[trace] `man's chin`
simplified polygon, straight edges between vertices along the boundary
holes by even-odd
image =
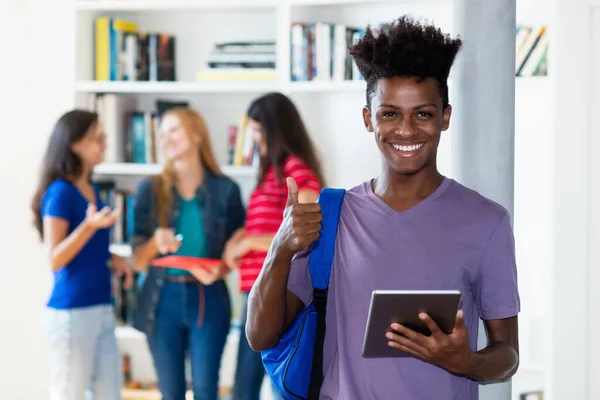
[[[424,169],[424,166],[406,165],[406,163],[399,164],[397,163],[391,163],[391,167],[394,172],[399,175],[406,176],[410,176],[415,175]]]

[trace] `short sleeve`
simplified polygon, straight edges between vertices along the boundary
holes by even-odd
[[[308,262],[310,253],[309,249],[299,253],[293,258],[290,268],[290,273],[288,279],[287,290],[295,294],[307,307],[312,301],[312,282],[308,265]]]
[[[296,181],[299,190],[309,189],[320,193],[321,187],[318,179],[313,171],[308,167],[304,161],[296,157],[289,157],[285,165],[285,175],[291,177]]]
[[[54,217],[64,219],[69,221],[71,216],[71,211],[73,208],[73,191],[66,182],[56,181],[49,186],[44,195],[41,208],[41,213],[42,217]]]
[[[474,285],[474,294],[480,317],[484,320],[502,319],[516,316],[520,311],[520,300],[518,289],[517,273],[514,237],[509,214],[507,212],[485,248]]]

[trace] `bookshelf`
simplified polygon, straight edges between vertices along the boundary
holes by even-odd
[[[83,81],[78,81],[75,85],[76,92],[101,93],[140,94],[169,94],[173,93],[184,94],[239,93],[261,93],[267,91],[278,90],[278,85],[268,81],[251,82],[246,81],[240,82],[231,81],[221,82],[114,82]]]
[[[365,134],[361,113],[364,102],[365,82],[358,79],[293,81],[292,76],[292,61],[291,27],[293,22],[344,24],[353,27],[364,27],[368,24],[376,25],[407,13],[432,20],[443,30],[453,32],[452,0],[128,0],[74,0],[73,54],[76,61],[73,78],[73,101],[76,106],[85,107],[91,96],[109,94],[133,99],[138,109],[145,112],[153,112],[157,101],[185,101],[204,116],[208,124],[215,153],[224,173],[239,183],[245,202],[254,186],[257,172],[252,166],[228,166],[229,138],[228,127],[238,124],[249,103],[257,96],[270,91],[279,91],[290,96],[300,111],[322,160],[322,166],[329,185],[349,187],[376,174],[381,163],[372,135]],[[94,21],[101,16],[134,21],[140,31],[167,33],[175,37],[175,81],[96,81],[94,71]],[[275,63],[271,79],[199,79],[199,74],[205,71],[216,44],[239,41],[243,39],[249,41],[268,41],[274,43]],[[140,163],[117,161],[99,165],[94,172],[98,179],[113,179],[119,189],[132,191],[142,177],[159,173],[162,168],[158,162]],[[129,326],[121,326],[116,330],[121,349],[131,355],[134,365],[133,378],[145,381],[153,381],[152,363],[142,334]],[[517,77],[516,82],[516,96],[524,105],[547,100],[548,77]],[[440,171],[450,176],[450,142],[452,135],[451,129],[443,135],[438,155]],[[537,26],[549,20],[537,18],[539,7],[527,6],[527,15],[536,15],[519,19],[519,24]],[[237,293],[236,276],[232,275],[229,285],[235,311],[241,308],[241,298]],[[111,245],[111,252],[127,257],[131,255],[130,246],[120,243]],[[235,353],[236,335],[230,335],[225,353]],[[527,112],[515,119],[517,126],[527,127]],[[230,371],[235,360],[224,357],[223,371]],[[227,385],[233,378],[229,372],[222,372],[222,379]],[[518,1],[519,7],[540,2],[536,0]],[[524,364],[541,365],[534,356]],[[524,347],[534,340],[525,338]],[[526,214],[525,207],[519,217]]]
[[[243,93],[258,94],[273,91],[279,91],[285,93],[336,92],[361,91],[366,90],[366,83],[362,81],[315,81],[289,82],[278,84],[271,81],[245,81],[237,82],[233,80],[222,82],[113,82],[81,81],[75,82],[75,91],[82,93],[105,93],[128,94],[206,94],[225,93],[230,94]]]

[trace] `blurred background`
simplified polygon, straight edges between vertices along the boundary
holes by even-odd
[[[499,189],[510,198],[516,239],[522,309],[520,324],[521,365],[511,384],[482,391],[481,399],[542,399],[575,400],[600,399],[600,346],[597,342],[600,271],[600,163],[595,155],[600,149],[595,114],[600,107],[600,81],[595,73],[600,65],[600,0],[278,0],[0,0],[0,37],[4,38],[0,63],[0,111],[3,143],[0,147],[0,180],[2,192],[0,251],[4,278],[0,280],[0,399],[48,399],[49,362],[39,320],[52,283],[45,255],[32,226],[29,206],[44,149],[53,124],[62,113],[76,106],[99,111],[109,140],[129,140],[130,152],[108,152],[105,162],[97,168],[95,177],[126,203],[138,179],[161,170],[152,148],[155,114],[171,103],[186,103],[206,117],[218,160],[226,173],[241,185],[245,202],[257,178],[251,150],[238,133],[244,111],[252,99],[265,92],[280,91],[290,96],[298,107],[321,156],[329,185],[351,187],[378,174],[380,163],[374,140],[364,129],[361,116],[366,85],[346,55],[345,45],[361,35],[366,25],[380,26],[403,14],[424,17],[449,33],[465,33],[467,55],[457,64],[459,80],[451,82],[450,102],[461,115],[443,136],[438,158],[441,172],[468,185],[480,179],[482,188],[492,188],[500,175]],[[129,384],[123,398],[159,398],[148,387],[156,379],[143,335],[128,326],[127,297],[121,300],[122,325],[117,330],[120,351],[130,362]],[[485,142],[488,128],[496,140],[501,133],[514,148],[506,166],[481,166],[491,175],[474,178],[464,173],[465,168],[477,169],[481,159],[498,158]],[[307,25],[326,34],[324,62],[334,66],[331,70],[313,77],[307,67]],[[224,390],[232,384],[240,313],[234,310],[234,326],[228,337],[221,374]],[[496,76],[494,57],[503,57],[508,47],[512,50],[513,75],[498,74],[507,90],[499,93],[482,85]],[[457,133],[471,118],[478,121],[478,144],[471,151],[489,148],[489,156],[470,153],[467,136]],[[121,34],[119,43],[101,40],[110,20]],[[145,69],[131,60],[141,47],[148,48]],[[112,250],[127,257],[130,250],[127,246],[116,242]],[[110,62],[112,52],[120,57],[118,65]],[[467,92],[482,98],[465,100]],[[228,282],[236,287],[234,275]]]

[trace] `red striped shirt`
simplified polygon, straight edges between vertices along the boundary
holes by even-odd
[[[302,160],[291,155],[285,161],[282,173],[283,179],[282,183],[278,183],[273,166],[269,169],[263,181],[252,194],[249,201],[245,226],[245,232],[247,236],[270,234],[276,233],[283,219],[283,214],[287,200],[287,185],[284,178],[290,177],[294,178],[300,190],[310,189],[319,192],[321,188],[320,184],[316,176]],[[267,252],[251,250],[242,257],[239,270],[240,276],[240,290],[244,292],[250,291],[260,272],[266,256]]]

